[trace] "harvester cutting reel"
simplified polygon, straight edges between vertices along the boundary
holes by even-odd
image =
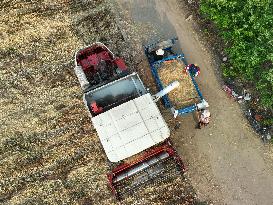
[[[183,177],[183,173],[185,172],[185,167],[181,159],[176,152],[168,140],[161,145],[153,148],[149,150],[141,157],[136,160],[129,163],[125,163],[117,167],[111,171],[108,175],[108,179],[112,192],[119,201],[129,194],[132,194],[140,189],[145,185],[153,184],[155,187],[157,184],[171,181],[179,177]]]

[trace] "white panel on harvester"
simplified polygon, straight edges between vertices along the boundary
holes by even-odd
[[[112,162],[118,162],[141,152],[146,149],[163,141],[170,136],[170,131],[150,93],[148,93],[139,97],[124,103],[107,111],[92,118],[91,118],[94,126],[98,133],[101,142],[108,158]]]

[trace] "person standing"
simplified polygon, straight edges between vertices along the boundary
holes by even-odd
[[[198,124],[198,128],[201,129],[203,127],[207,126],[209,124],[211,116],[210,111],[208,109],[204,109],[200,111],[199,110],[198,116],[198,120],[199,120]]]

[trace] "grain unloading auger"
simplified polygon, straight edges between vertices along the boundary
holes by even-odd
[[[101,143],[110,162],[116,166],[108,175],[109,183],[113,193],[119,198],[124,194],[129,193],[144,184],[150,182],[155,183],[164,180],[170,179],[184,172],[184,165],[169,141],[170,131],[157,106],[156,103],[160,98],[179,86],[179,82],[173,82],[167,86],[158,93],[154,95],[150,94],[142,82],[137,73],[130,73],[122,59],[115,57],[113,53],[102,43],[96,43],[78,51],[75,55],[75,72],[79,80],[84,93],[83,99],[91,117],[91,120],[98,134]]]

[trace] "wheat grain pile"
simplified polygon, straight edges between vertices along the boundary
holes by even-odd
[[[170,97],[171,102],[175,108],[182,108],[193,104],[198,102],[198,95],[196,91],[192,81],[191,78],[187,72],[184,72],[185,65],[180,61],[174,60],[170,61],[167,61],[162,63],[161,67],[158,69],[158,73],[163,84],[165,86],[175,81],[179,81],[180,84],[179,87],[168,93],[169,99]]]

